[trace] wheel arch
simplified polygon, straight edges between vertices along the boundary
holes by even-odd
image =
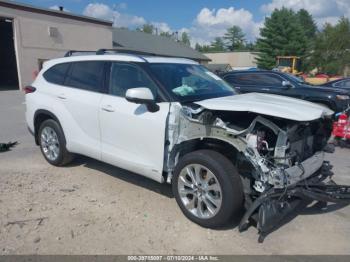
[[[62,127],[59,120],[56,115],[49,111],[44,109],[40,109],[36,111],[34,115],[34,134],[35,142],[38,146],[39,144],[38,134],[40,126],[45,120],[52,119],[56,121],[61,128],[63,128]]]
[[[223,155],[229,159],[229,160],[235,164],[239,154],[241,154],[240,150],[236,146],[229,142],[218,138],[206,137],[204,138],[195,138],[184,141],[174,146],[174,147],[170,153],[168,166],[172,171],[176,165],[181,158],[185,155],[191,152],[204,149],[211,150],[215,151]]]

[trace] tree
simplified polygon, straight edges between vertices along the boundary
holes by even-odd
[[[311,14],[307,11],[304,9],[300,9],[296,14],[296,18],[300,24],[303,29],[305,37],[306,37],[307,41],[307,46],[306,51],[303,57],[302,69],[303,71],[307,71],[311,69],[313,69],[311,63],[310,58],[312,51],[314,48],[314,42],[317,30],[317,26]]]
[[[245,35],[242,30],[239,26],[233,26],[229,28],[228,28],[223,38],[226,40],[226,47],[231,51],[239,50],[244,48],[245,42]]]
[[[303,29],[298,21],[294,12],[289,9],[283,8],[279,10],[275,9],[272,13],[271,16],[265,19],[264,27],[260,31],[260,37],[257,41],[257,48],[259,52],[257,62],[259,68],[272,69],[276,63],[276,56],[284,56],[291,55],[302,56],[305,54],[307,47],[307,39]]]
[[[296,14],[296,19],[298,20],[304,31],[305,36],[309,39],[307,40],[313,40],[314,36],[315,37],[317,30],[317,26],[312,16],[308,11],[304,9],[300,9]]]
[[[212,51],[212,47],[209,45],[201,45],[198,43],[196,43],[195,48],[196,50],[200,52],[205,52],[203,53],[207,52],[211,52]]]
[[[350,63],[350,24],[349,19],[342,17],[336,25],[326,24],[321,32],[316,35],[314,49],[312,53],[311,58],[312,65],[318,68],[320,72],[331,74],[343,74],[344,70]]]
[[[167,38],[172,38],[173,36],[174,35],[170,32],[162,32],[161,31],[160,36],[169,37]]]
[[[154,34],[155,30],[156,31],[155,27],[151,24],[148,23],[143,25],[142,26],[141,28],[137,28],[136,31],[138,31],[150,34]]]
[[[180,41],[184,44],[190,46],[190,38],[187,32],[182,32],[181,36],[181,40]]]
[[[202,46],[198,43],[196,43],[195,46],[195,50],[199,51],[200,53],[202,50]]]
[[[215,51],[219,52],[221,51],[225,51],[225,44],[222,38],[220,37],[216,37],[212,43],[211,42],[210,48],[211,46],[211,51]]]
[[[254,42],[250,42],[246,43],[246,44],[244,48],[245,50],[252,51],[256,51],[256,46]]]

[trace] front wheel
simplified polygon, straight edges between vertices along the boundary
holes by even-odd
[[[240,177],[236,169],[230,161],[224,156],[217,152],[210,150],[200,150],[185,155],[180,161],[175,168],[172,186],[175,197],[177,202],[185,216],[194,222],[202,226],[211,228],[223,226],[229,223],[231,219],[238,216],[243,206],[243,190]]]

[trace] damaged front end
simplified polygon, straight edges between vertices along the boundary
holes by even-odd
[[[234,154],[225,153],[235,158],[232,160],[239,172],[243,182],[245,197],[245,207],[246,211],[239,225],[239,230],[243,231],[251,224],[256,224],[260,236],[259,243],[267,236],[286,215],[296,208],[301,200],[314,200],[322,202],[350,203],[350,187],[337,185],[331,180],[332,173],[330,164],[324,160],[324,152],[331,152],[335,149],[327,144],[331,131],[332,123],[331,118],[327,116],[309,121],[298,121],[271,116],[261,115],[257,113],[216,110],[210,110],[195,104],[182,105],[178,103],[171,104],[168,127],[166,165],[167,173],[171,174],[182,152],[190,147],[209,139],[228,144],[233,148]],[[172,175],[168,175],[169,183]]]

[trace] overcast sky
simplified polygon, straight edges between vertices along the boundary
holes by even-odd
[[[211,42],[214,37],[223,35],[228,27],[235,25],[241,26],[246,35],[246,39],[253,42],[259,35],[259,28],[263,23],[265,16],[269,16],[272,10],[284,6],[296,10],[303,8],[309,11],[314,17],[320,28],[326,22],[335,24],[341,15],[350,18],[350,0],[174,0],[123,0],[119,1],[105,0],[98,0],[94,1],[88,0],[17,0],[17,1],[41,7],[48,8],[58,9],[58,6],[64,6],[65,9],[70,12],[114,21],[115,26],[124,27],[135,28],[147,22],[155,25],[159,31],[188,31],[191,37],[192,43],[198,42],[202,44]]]

